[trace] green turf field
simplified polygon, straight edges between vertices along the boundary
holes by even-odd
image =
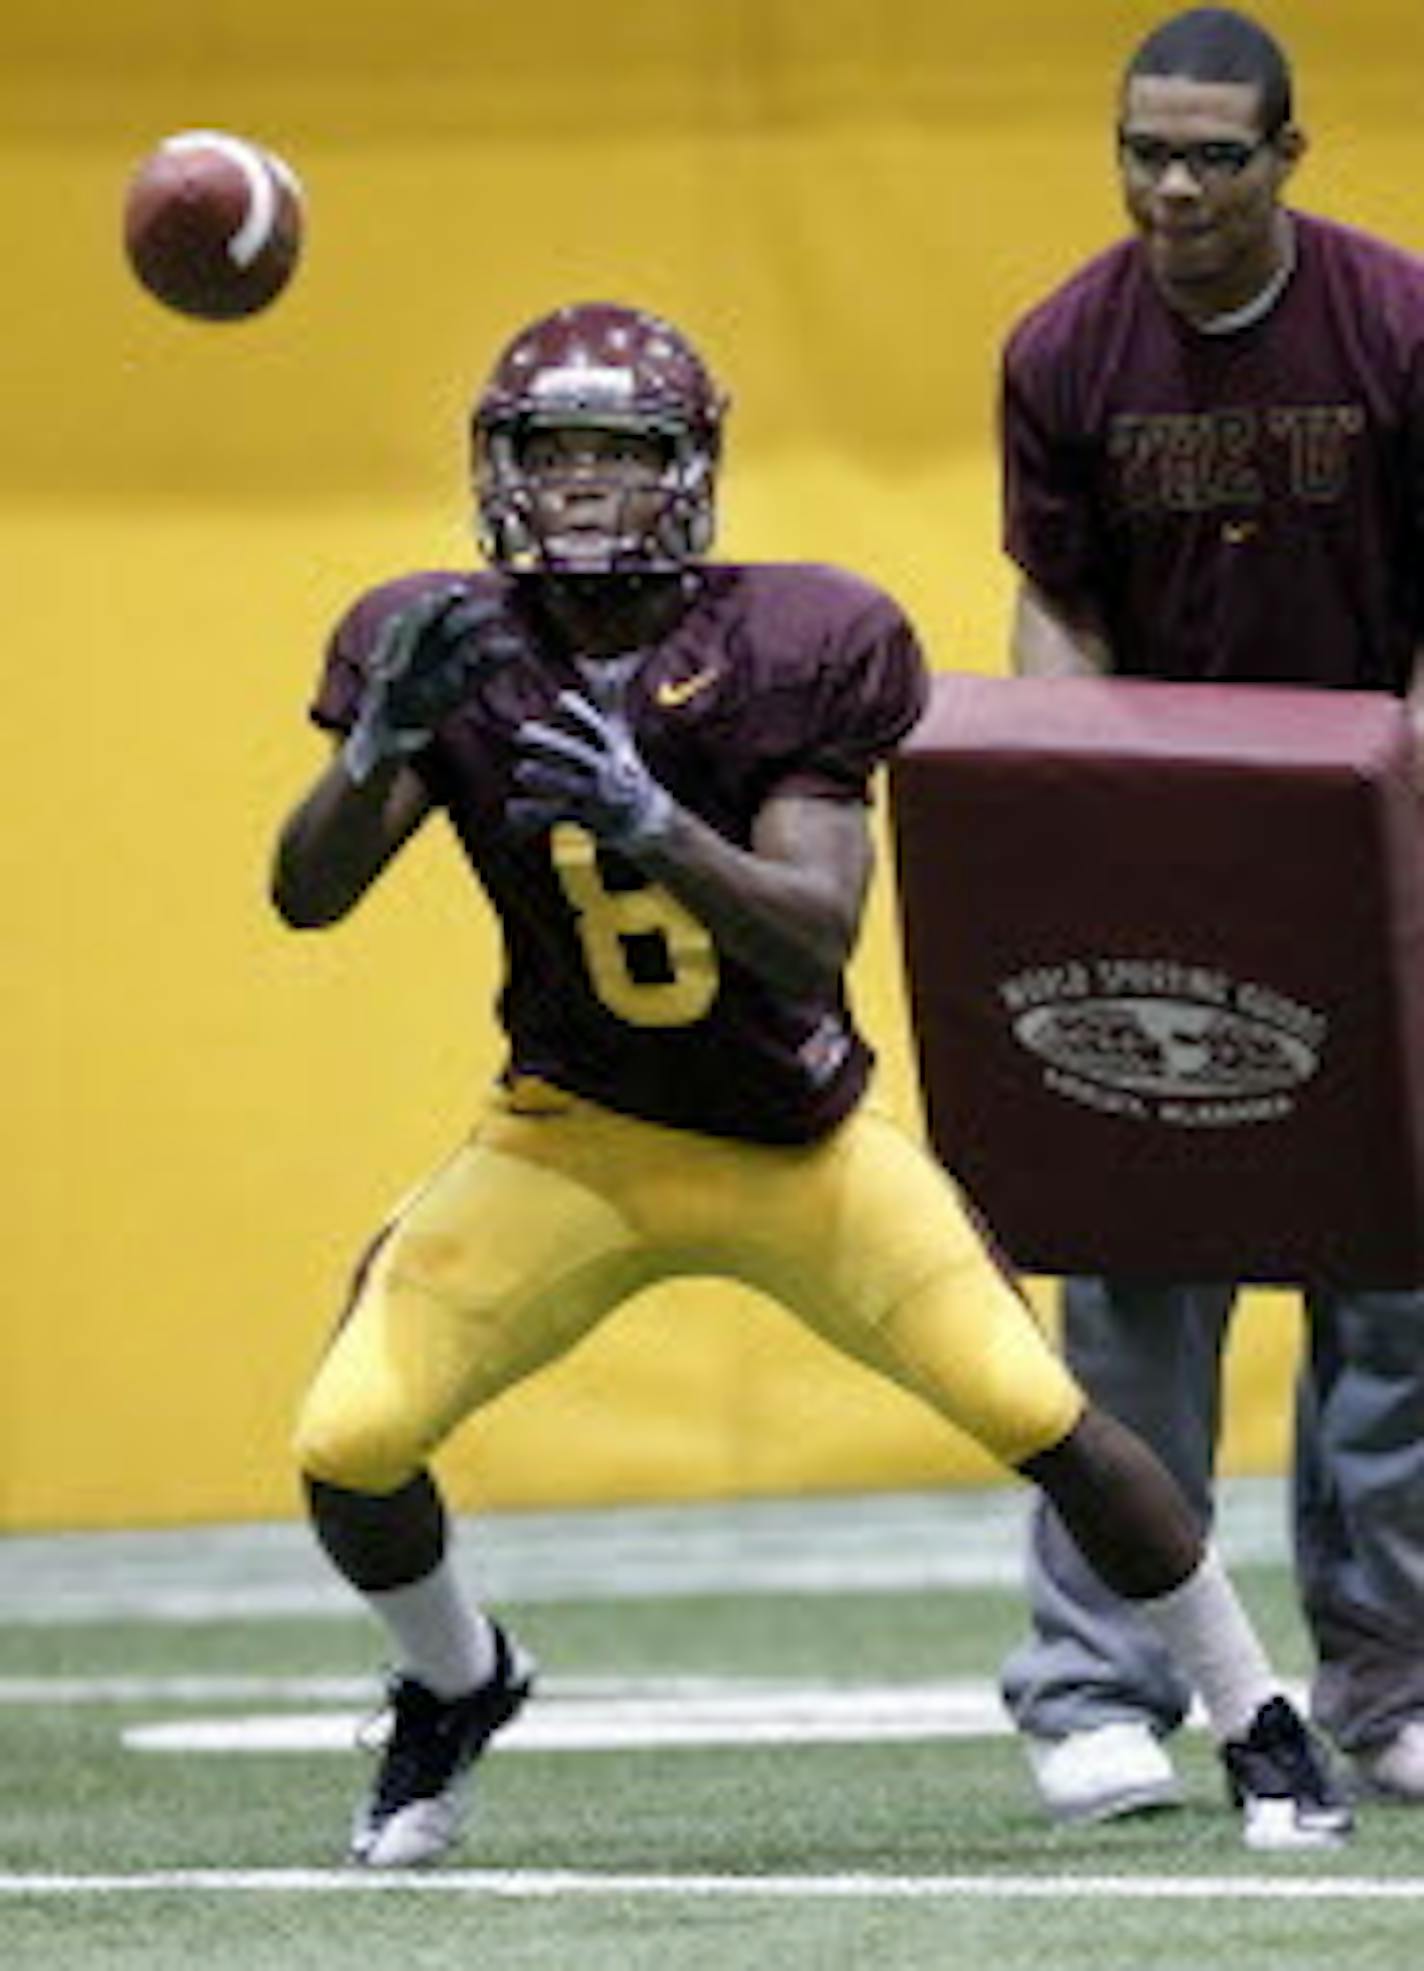
[[[805,1540],[853,1522],[856,1538],[808,1588],[780,1594],[754,1563],[768,1554],[766,1514],[721,1519],[712,1562],[689,1570],[711,1518],[659,1519],[663,1554],[618,1567],[599,1557],[596,1515],[563,1521],[569,1555],[609,1577],[575,1597],[553,1563],[554,1522],[527,1522],[536,1571],[501,1562],[502,1608],[542,1661],[544,1696],[482,1768],[478,1819],[467,1848],[448,1869],[412,1880],[355,1876],[340,1868],[341,1837],[368,1756],[350,1746],[355,1723],[374,1700],[379,1645],[365,1622],[344,1613],[297,1542],[243,1550],[201,1533],[146,1542],[0,1542],[0,1770],[0,1963],[9,1971],[133,1965],[147,1971],[300,1971],[364,1965],[522,1967],[583,1971],[987,1966],[992,1971],[1178,1971],[1300,1971],[1346,1962],[1356,1971],[1399,1971],[1416,1958],[1424,1919],[1423,1820],[1408,1810],[1365,1806],[1354,1844],[1326,1857],[1273,1860],[1244,1853],[1203,1734],[1184,1734],[1185,1811],[1100,1830],[1052,1831],[1040,1819],[986,1683],[1020,1619],[998,1506],[946,1508],[946,1531],[964,1579],[917,1587],[907,1537],[923,1533],[924,1501],[908,1522],[889,1505],[819,1502],[805,1515]],[[1306,1669],[1284,1567],[1257,1557],[1238,1573],[1286,1672]],[[179,1725],[226,1749],[138,1749]],[[800,1552],[795,1510],[784,1508],[771,1547]],[[299,1749],[232,1749],[275,1731]],[[520,1552],[519,1519],[499,1529],[505,1559]]]

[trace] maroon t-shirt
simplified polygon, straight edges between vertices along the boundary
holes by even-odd
[[[1088,611],[1102,623],[1119,672],[1182,681],[1274,682],[1405,691],[1424,615],[1424,261],[1343,225],[1294,214],[1298,260],[1279,300],[1259,322],[1217,335],[1191,327],[1162,300],[1135,239],[1097,256],[1017,325],[1006,346],[1002,398],[1006,549],[1024,572],[1069,614]]]
[[[375,631],[388,612],[434,584],[498,598],[523,651],[476,684],[415,761],[432,795],[445,809],[502,925],[506,971],[498,1009],[510,1043],[509,1070],[535,1074],[620,1111],[705,1133],[774,1142],[808,1141],[840,1121],[862,1094],[872,1060],[840,990],[816,999],[790,1000],[720,953],[716,994],[698,1018],[662,1027],[619,1017],[601,997],[545,832],[522,840],[505,825],[519,724],[551,714],[558,691],[588,687],[542,623],[534,578],[430,571],[386,584],[359,599],[332,635],[312,716],[329,731],[350,727]],[[646,650],[624,698],[625,713],[648,768],[676,799],[732,842],[748,847],[754,818],[773,791],[796,790],[833,800],[865,801],[871,773],[917,718],[927,692],[923,659],[910,625],[889,596],[847,573],[818,565],[714,565],[697,570],[689,607],[670,635]],[[672,960],[655,935],[622,938],[617,960],[631,982],[660,980]],[[651,886],[632,862],[600,849],[596,877],[609,897]]]

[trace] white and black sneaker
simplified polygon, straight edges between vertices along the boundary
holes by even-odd
[[[1242,1811],[1243,1843],[1256,1851],[1316,1848],[1341,1844],[1352,1828],[1352,1814],[1345,1795],[1332,1773],[1327,1753],[1289,1701],[1278,1695],[1259,1708],[1245,1737],[1222,1744],[1220,1751],[1233,1804]]]
[[[434,1862],[457,1842],[466,1816],[471,1769],[492,1736],[519,1712],[532,1690],[536,1665],[495,1623],[496,1666],[490,1680],[466,1696],[445,1701],[413,1676],[396,1673],[387,1688],[390,1728],[371,1793],[356,1814],[350,1846],[350,1861],[371,1868],[415,1868]]]

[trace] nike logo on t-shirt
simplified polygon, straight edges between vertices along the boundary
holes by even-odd
[[[676,708],[686,703],[713,683],[721,674],[721,666],[709,665],[686,678],[675,680],[664,679],[657,684],[654,691],[655,702],[662,708]]]

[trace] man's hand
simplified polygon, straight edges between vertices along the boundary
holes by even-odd
[[[354,724],[341,752],[352,781],[363,783],[381,761],[407,758],[427,745],[440,721],[462,701],[476,675],[509,660],[521,648],[518,638],[500,623],[500,607],[494,600],[470,597],[459,585],[435,590],[388,617],[381,626],[368,661],[367,678]]]
[[[673,811],[672,798],[648,771],[623,720],[600,711],[578,692],[563,691],[556,701],[560,724],[527,720],[515,734],[520,750],[514,778],[526,794],[509,803],[509,820],[519,832],[532,832],[561,820],[576,822],[609,847],[628,851],[647,845],[666,833]]]

